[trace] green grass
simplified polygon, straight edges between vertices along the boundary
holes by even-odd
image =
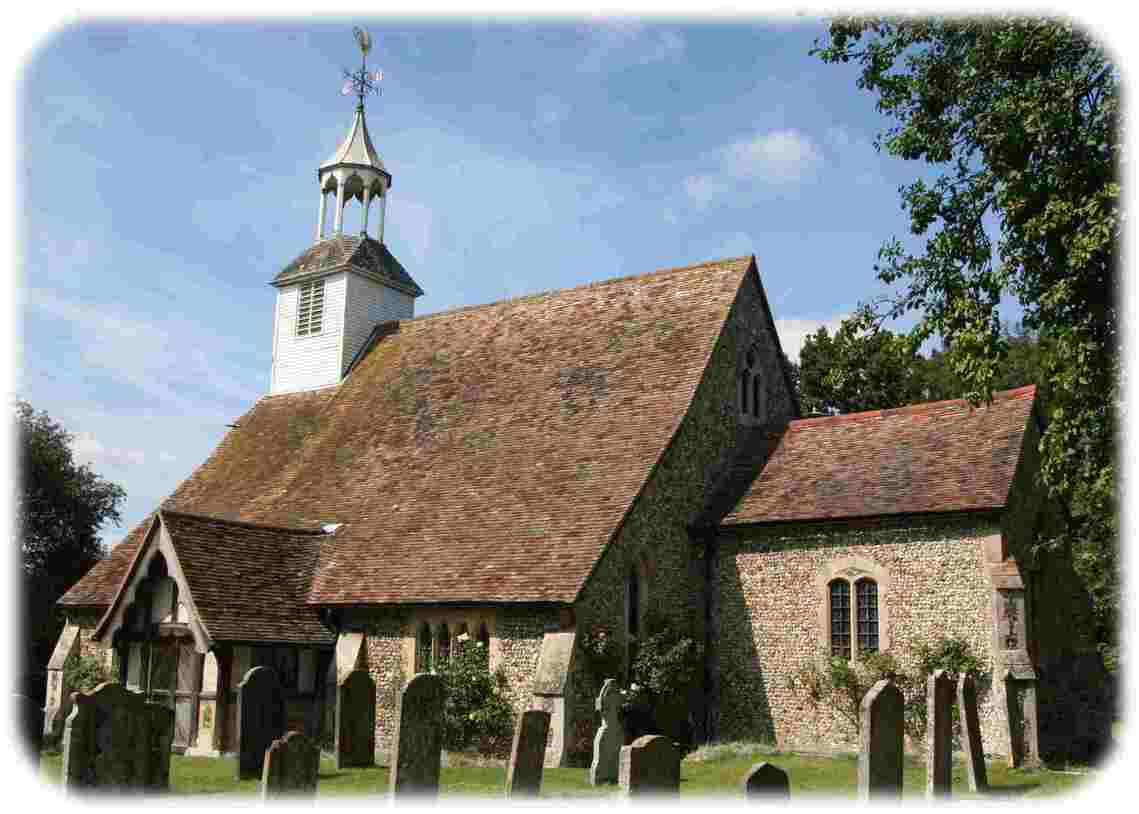
[[[790,774],[792,795],[856,796],[857,761],[854,756],[823,757],[734,748],[708,752],[709,759],[683,761],[680,794],[739,796],[742,779],[755,762],[768,759]],[[258,793],[258,780],[235,781],[235,760],[173,756],[171,772],[172,791],[177,794],[203,794],[252,795]],[[1000,763],[991,763],[987,769],[993,797],[1014,799],[1057,795],[1095,779],[1096,771],[1081,776],[1045,771],[1013,770]],[[380,767],[336,771],[333,761],[326,758],[321,761],[318,790],[320,796],[387,794],[388,769]],[[443,767],[441,774],[441,795],[501,796],[505,779],[504,767]],[[582,797],[614,795],[616,786],[590,787],[587,769],[545,769],[541,792],[543,797]],[[921,761],[907,757],[904,773],[903,795],[916,798],[924,794],[925,770]],[[58,753],[44,753],[41,764],[41,777],[48,783],[59,783],[62,759]],[[970,798],[963,763],[953,766],[953,795]]]

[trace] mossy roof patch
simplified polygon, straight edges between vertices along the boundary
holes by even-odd
[[[992,404],[972,407],[964,399],[925,403],[901,408],[791,421],[767,462],[732,511],[723,519],[725,524],[815,520],[940,512],[1001,509],[1006,506],[1033,407],[1036,387],[1030,386],[994,394]]]

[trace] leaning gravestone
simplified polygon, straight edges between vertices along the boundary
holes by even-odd
[[[506,796],[537,796],[540,788],[545,758],[545,753],[551,716],[549,712],[540,710],[526,710],[520,717],[515,731],[506,781]]]
[[[22,738],[22,747],[26,750],[26,754],[38,765],[42,748],[44,721],[44,710],[36,701],[25,695],[15,694],[13,698]]]
[[[595,786],[604,783],[615,782],[618,778],[620,751],[624,743],[624,729],[619,717],[619,712],[622,699],[615,680],[606,678],[595,703],[596,710],[601,713],[601,724],[594,738],[593,755],[590,771],[590,783]]]
[[[319,770],[320,750],[316,743],[299,731],[290,731],[282,738],[274,740],[266,751],[263,766],[261,789],[262,799],[281,797],[315,795]]]
[[[348,767],[371,767],[375,761],[375,736],[376,698],[375,683],[366,669],[354,669],[337,687],[337,702],[335,711],[336,755],[336,766],[338,770]]]
[[[286,723],[284,696],[276,673],[272,668],[261,666],[250,669],[238,686],[238,697],[236,714],[237,726],[236,741],[238,749],[237,779],[261,777],[265,752],[273,741],[284,734]]]
[[[790,795],[788,773],[776,766],[766,762],[760,762],[752,767],[745,778],[743,784],[743,790],[746,798],[759,798],[771,800],[789,799]]]
[[[108,682],[99,685],[92,692],[74,692],[71,698],[71,711],[65,723],[63,739],[63,784],[68,791],[120,791],[140,793],[166,790],[169,786],[169,759],[174,731],[173,711],[160,705],[147,703],[143,695],[126,690],[120,684]]]
[[[625,795],[677,793],[679,788],[681,753],[668,737],[661,735],[647,735],[639,738],[630,745],[620,749],[619,786]]]
[[[863,699],[860,706],[861,724],[861,738],[858,768],[858,786],[860,799],[901,797],[903,766],[903,721],[904,699],[900,690],[888,679],[882,679],[873,686]]]
[[[926,794],[928,798],[947,797],[951,794],[952,776],[952,727],[953,683],[944,669],[934,670],[927,680],[926,763]]]
[[[438,791],[441,756],[443,741],[443,712],[444,690],[442,679],[436,675],[421,673],[412,677],[401,693],[398,705],[395,751],[390,768],[390,790],[393,795],[435,795]]]
[[[964,674],[959,677],[957,687],[957,699],[962,728],[962,736],[969,787],[972,792],[982,793],[988,790],[987,775],[980,730],[975,681],[971,675]]]

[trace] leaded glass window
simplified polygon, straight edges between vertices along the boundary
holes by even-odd
[[[877,652],[879,648],[878,599],[877,585],[873,580],[863,579],[856,584],[857,609],[857,635],[859,652]]]
[[[851,641],[850,592],[850,585],[844,580],[836,580],[830,583],[830,632],[831,652],[832,656],[843,658],[849,658]]]

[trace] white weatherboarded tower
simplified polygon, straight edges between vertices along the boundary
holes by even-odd
[[[375,326],[385,322],[412,318],[415,298],[424,293],[384,244],[386,205],[392,179],[371,142],[365,119],[364,98],[381,78],[380,72],[368,72],[364,64],[358,72],[350,73],[343,92],[358,95],[354,121],[346,139],[318,169],[319,207],[315,244],[274,277],[270,284],[277,288],[270,394],[308,390],[338,384],[357,353],[361,350]],[[361,235],[345,235],[342,230],[344,208],[353,198],[364,206]],[[368,218],[371,202],[379,198],[377,239],[368,235]],[[328,196],[335,195],[335,213],[331,236],[324,235]],[[367,33],[357,30],[357,38],[365,59],[371,43]]]

